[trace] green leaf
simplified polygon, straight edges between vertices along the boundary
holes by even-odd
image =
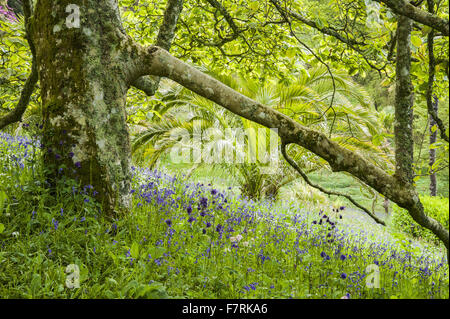
[[[420,37],[416,36],[412,36],[411,39],[412,44],[417,47],[419,48],[422,44],[422,39]]]
[[[3,233],[3,232],[5,228],[5,227],[1,222],[0,225],[0,234]]]
[[[380,134],[378,134],[374,136],[373,135],[372,142],[375,146],[379,146],[383,140],[384,138],[384,136]]]
[[[114,264],[118,263],[117,262],[117,257],[110,251],[108,251],[108,255],[113,259]]]
[[[161,258],[166,251],[167,250],[163,247],[155,246],[157,247],[151,247],[148,251],[151,256],[153,260],[160,258]]]
[[[286,50],[286,56],[290,58],[294,57],[296,53],[296,52],[295,48],[292,48],[292,47]]]
[[[40,289],[42,285],[41,282],[41,276],[38,274],[33,274],[30,287],[33,295]]]
[[[0,191],[0,213],[1,213],[4,207],[4,205],[7,199],[7,196],[5,192],[4,191]]]
[[[137,242],[133,242],[132,247],[131,245],[130,253],[132,258],[137,259],[139,256],[139,246]]]
[[[430,130],[431,130],[432,133],[436,132],[437,128],[437,125],[433,125]]]
[[[257,11],[259,8],[259,2],[255,1],[254,1],[249,4],[249,8],[253,11]]]
[[[429,149],[436,149],[440,147],[441,145],[442,147],[442,143],[438,142],[434,143],[429,146]]]

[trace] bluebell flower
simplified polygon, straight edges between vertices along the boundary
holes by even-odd
[[[59,225],[59,223],[56,219],[52,219],[52,222],[54,226],[55,230],[57,230]]]

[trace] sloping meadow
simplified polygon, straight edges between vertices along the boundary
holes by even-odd
[[[213,186],[185,182],[182,175],[177,177],[141,168],[133,168],[133,208],[131,214],[112,221],[103,217],[95,200],[96,192],[90,185],[77,185],[75,181],[68,180],[54,193],[49,192],[41,178],[42,168],[38,160],[40,150],[32,146],[40,143],[2,133],[0,139],[0,297],[9,298],[211,298],[448,298],[448,266],[445,252],[440,249],[416,244],[407,238],[400,239],[377,227],[353,223],[344,206],[326,211],[306,211],[299,202],[292,203],[256,202],[245,200],[228,189],[218,189]]]

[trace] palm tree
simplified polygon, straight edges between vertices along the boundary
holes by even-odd
[[[262,84],[258,82],[231,76],[222,76],[209,72],[213,76],[224,82],[231,87],[259,102],[295,118],[302,124],[327,133],[332,133],[332,139],[350,149],[355,150],[378,165],[385,165],[386,154],[372,143],[372,137],[381,134],[379,120],[375,112],[371,110],[371,100],[368,94],[363,88],[356,84],[346,75],[338,72],[333,74],[336,89],[334,90],[332,78],[325,68],[318,67],[297,75],[290,84],[270,80]],[[133,151],[137,160],[147,163],[153,166],[162,155],[167,153],[180,141],[176,138],[182,129],[193,135],[201,133],[195,130],[194,120],[201,123],[200,129],[215,128],[221,130],[231,128],[252,129],[256,131],[262,127],[218,107],[212,102],[186,90],[172,82],[164,81],[163,86],[162,97],[153,109],[155,120],[142,122],[133,142]],[[269,173],[262,169],[266,165],[259,161],[254,162],[247,161],[236,164],[219,163],[214,165],[228,171],[238,177],[242,194],[251,198],[269,197],[276,198],[281,187],[294,181],[297,177],[293,169],[283,161]],[[288,153],[307,173],[325,167],[325,163],[313,154],[298,148],[294,151],[289,148]],[[231,141],[224,138],[216,140],[218,147],[227,146],[236,151],[239,148],[258,149],[259,142],[249,134],[238,146],[236,141]],[[191,139],[183,147],[197,149],[202,147],[201,142]],[[334,102],[332,108],[329,107],[332,98]]]

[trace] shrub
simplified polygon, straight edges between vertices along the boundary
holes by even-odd
[[[405,232],[413,237],[427,240],[437,244],[440,242],[430,230],[424,228],[416,223],[408,213],[406,210],[401,208],[396,205],[393,205],[392,222],[394,227],[399,230]],[[421,195],[420,198],[425,210],[425,214],[441,223],[445,228],[449,228],[449,198],[427,196]]]

